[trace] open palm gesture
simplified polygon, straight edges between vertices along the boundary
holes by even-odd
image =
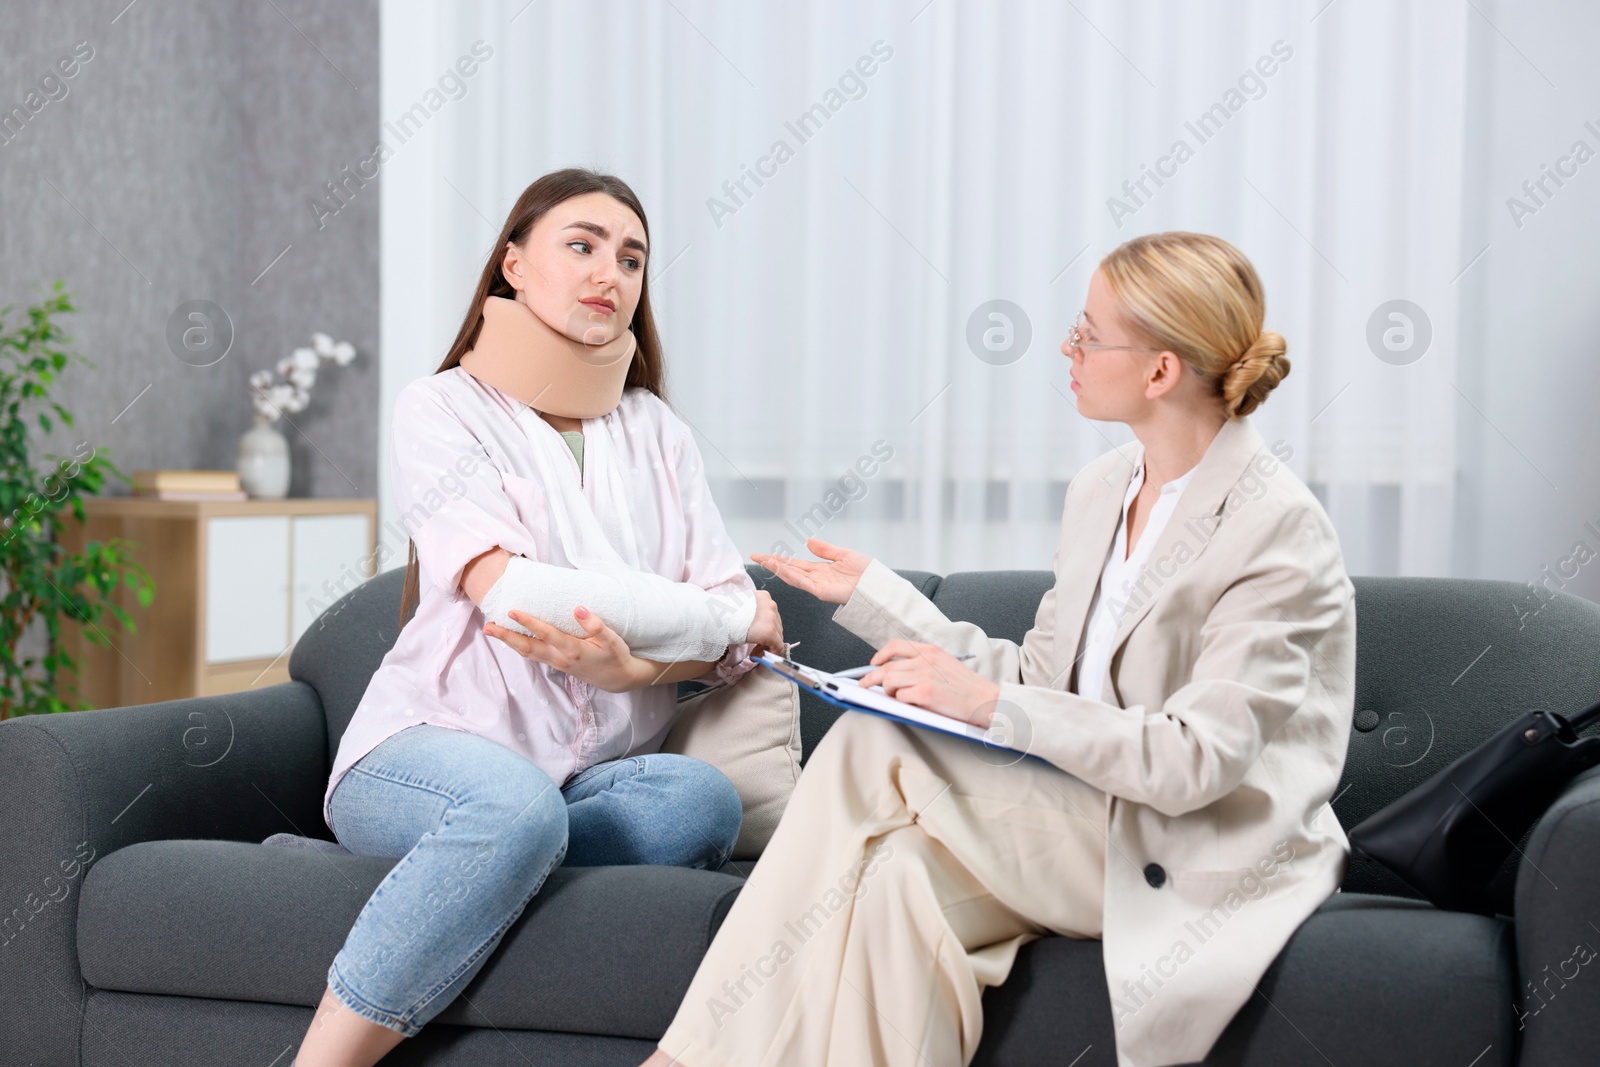
[[[842,605],[849,601],[859,579],[873,558],[865,554],[833,545],[816,538],[807,539],[806,549],[822,558],[822,562],[769,554],[751,554],[751,560],[773,572],[785,583],[809,593],[823,601]]]

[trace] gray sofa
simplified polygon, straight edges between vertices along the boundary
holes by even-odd
[[[0,1063],[4,1067],[287,1066],[324,987],[325,974],[355,916],[393,861],[259,845],[279,831],[328,838],[319,808],[332,754],[372,672],[395,639],[401,571],[387,572],[333,605],[293,649],[290,683],[228,696],[0,722]],[[1513,854],[1496,883],[1499,918],[1438,912],[1358,855],[1339,893],[1301,927],[1206,1063],[1574,1067],[1595,1063],[1600,1042],[1600,967],[1582,947],[1600,942],[1600,769],[1576,780]],[[384,1063],[624,1067],[642,1061],[670,1020],[705,948],[743,883],[740,869],[558,868],[460,999]],[[1519,585],[1430,579],[1358,579],[1357,719],[1336,811],[1348,829],[1531,706],[1572,712],[1600,695],[1600,606],[1563,596],[1518,628]],[[1026,946],[1009,981],[986,992],[986,1030],[976,1063],[1009,1067],[1114,1065],[1112,1020],[1098,942],[1049,937]],[[1045,571],[907,574],[951,617],[974,621],[992,635],[1021,640],[1052,577]],[[867,647],[829,621],[831,608],[751,570],[779,601],[789,638],[803,641],[807,660],[833,669],[865,661]],[[838,711],[807,697],[802,735],[808,757]]]

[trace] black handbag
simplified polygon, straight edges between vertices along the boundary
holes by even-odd
[[[1600,702],[1569,718],[1541,709],[1528,712],[1399,799],[1356,826],[1348,835],[1353,847],[1382,864],[1440,909],[1494,914],[1486,888],[1523,834],[1550,806],[1573,777],[1600,762],[1600,736],[1579,738],[1578,732],[1600,720]]]

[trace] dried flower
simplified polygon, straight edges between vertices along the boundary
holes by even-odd
[[[248,381],[257,418],[267,423],[274,422],[282,412],[298,413],[308,406],[320,362],[331,360],[340,366],[346,366],[355,359],[356,349],[348,342],[335,342],[328,334],[319,331],[312,334],[310,347],[299,347],[275,363],[274,371],[285,381],[274,381],[274,372],[263,370],[252,373]]]

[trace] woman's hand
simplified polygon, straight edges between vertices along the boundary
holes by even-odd
[[[756,613],[745,640],[755,645],[749,654],[755,656],[767,651],[783,652],[785,648],[781,618],[775,602],[770,593],[759,589],[755,594],[757,604]]]
[[[607,692],[618,693],[630,691],[650,683],[650,677],[660,673],[659,668],[633,655],[620,636],[585,607],[577,606],[573,614],[587,634],[584,638],[575,637],[521,611],[511,610],[510,616],[535,635],[530,637],[488,621],[483,632],[504,642],[525,658],[553,667]]]
[[[909,704],[946,715],[989,730],[1001,694],[998,684],[981,676],[937,645],[894,639],[877,651],[870,662],[877,668],[859,680],[863,687],[881,685],[887,694]]]
[[[860,577],[873,558],[866,554],[838,547],[812,537],[806,541],[806,549],[828,562],[818,562],[768,554],[751,554],[750,559],[774,573],[787,584],[807,592],[823,601],[841,605],[848,602]]]

